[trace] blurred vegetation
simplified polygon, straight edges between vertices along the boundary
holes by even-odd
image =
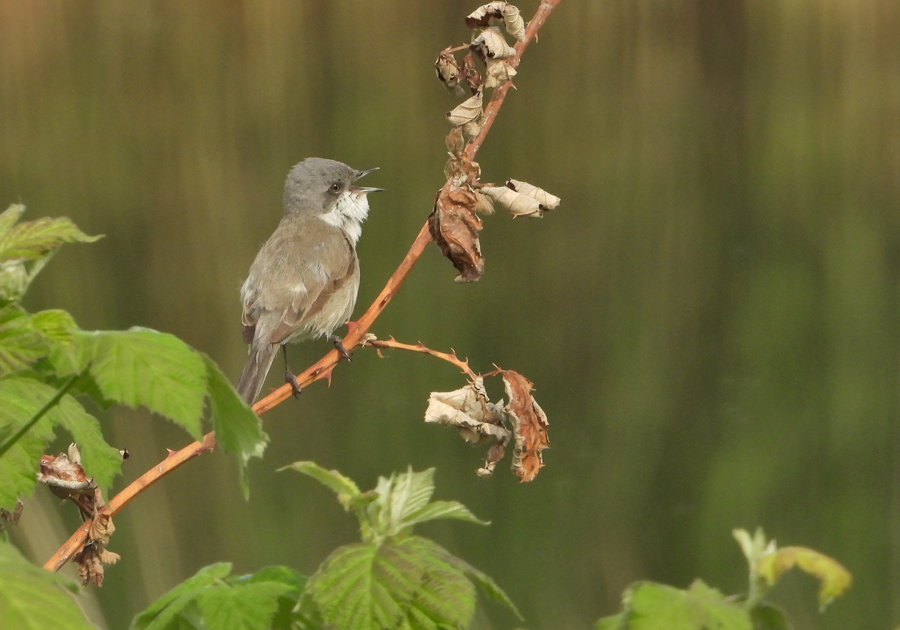
[[[457,498],[494,525],[474,532],[446,524],[426,524],[422,532],[492,575],[519,605],[530,628],[583,627],[619,609],[620,592],[642,578],[685,587],[697,576],[729,593],[740,590],[746,578],[728,531],[761,523],[777,540],[797,540],[839,559],[854,575],[854,587],[820,618],[811,581],[788,576],[773,594],[799,628],[893,627],[900,618],[900,425],[898,417],[900,322],[900,4],[878,1],[565,1],[524,56],[516,86],[479,156],[487,180],[524,179],[563,197],[561,210],[539,222],[489,217],[481,240],[488,268],[477,285],[453,284],[455,272],[434,248],[424,256],[372,332],[458,352],[483,372],[494,362],[528,375],[550,420],[552,447],[538,480],[526,486],[500,471],[487,483],[474,476],[481,454],[421,420],[428,391],[459,388],[463,377],[424,356],[356,354],[352,365],[340,365],[331,388],[316,386],[264,417],[272,443],[263,462],[251,465],[251,502],[241,500],[235,465],[220,453],[197,459],[122,512],[111,548],[123,555],[96,596],[109,628],[125,627],[135,612],[207,563],[229,560],[239,572],[282,563],[309,574],[331,549],[356,537],[329,497],[273,470],[296,459],[311,459],[368,484],[391,470],[439,468],[444,496]],[[476,4],[348,1],[70,4],[0,0],[0,206],[22,201],[33,217],[67,215],[88,232],[108,235],[97,244],[63,251],[31,288],[29,309],[64,308],[86,329],[146,326],[175,334],[213,357],[235,379],[244,360],[237,292],[256,250],[278,222],[283,178],[292,164],[311,154],[381,170],[370,185],[389,189],[374,201],[359,248],[363,274],[359,311],[373,299],[419,229],[442,182],[444,113],[454,105],[432,75],[437,51],[468,36],[462,19]],[[132,453],[123,481],[132,479],[189,439],[184,432],[141,413],[117,411],[108,419],[106,436]],[[42,563],[76,525],[77,517],[42,495],[28,503],[17,536]],[[330,347],[309,342],[293,353],[298,368]],[[477,612],[476,627],[493,627],[493,611]]]

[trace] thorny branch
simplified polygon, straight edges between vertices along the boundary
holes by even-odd
[[[376,299],[356,322],[348,322],[348,332],[342,343],[348,352],[360,347],[365,343],[370,328],[399,290],[400,286],[432,238],[428,221],[420,230],[406,255]],[[149,486],[187,461],[215,447],[214,433],[210,432],[200,441],[194,442],[177,451],[170,451],[166,459],[146,472],[110,500],[108,505],[95,518],[113,516]],[[482,125],[476,136],[466,143],[463,154],[468,161],[473,160],[484,141],[512,85],[509,79],[494,89],[481,120]],[[57,571],[87,544],[92,520],[86,520],[45,564],[44,569]],[[517,67],[523,52],[534,39],[550,14],[561,0],[543,0],[532,19],[528,24],[524,40],[514,44],[515,54],[505,60],[513,68]],[[301,388],[323,378],[330,380],[334,367],[342,358],[337,350],[332,350],[296,377]],[[253,409],[259,416],[292,396],[293,391],[290,385],[285,384],[254,404]],[[449,176],[437,197],[447,193],[454,184]]]

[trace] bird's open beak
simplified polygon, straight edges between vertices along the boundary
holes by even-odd
[[[385,190],[380,188],[364,187],[350,186],[349,191],[356,194],[365,194],[373,192],[379,192]],[[358,175],[354,181],[356,181],[368,174],[379,169],[379,167],[375,167],[373,168],[365,169],[358,171]]]

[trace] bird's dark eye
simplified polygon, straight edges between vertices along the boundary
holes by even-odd
[[[342,188],[340,184],[338,183],[334,183],[329,187],[330,192],[335,193],[340,192],[341,188]]]

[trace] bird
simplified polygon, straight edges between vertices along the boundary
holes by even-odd
[[[291,167],[285,182],[283,198],[283,215],[278,226],[259,251],[241,288],[243,339],[249,345],[247,361],[236,387],[241,398],[250,406],[255,402],[279,348],[285,353],[285,380],[291,384],[296,397],[301,389],[288,367],[285,343],[330,336],[344,356],[349,357],[333,331],[350,319],[356,300],[361,277],[356,249],[361,233],[361,225],[369,213],[368,194],[382,189],[356,186],[355,181],[378,168],[358,170],[334,160],[310,157]]]

